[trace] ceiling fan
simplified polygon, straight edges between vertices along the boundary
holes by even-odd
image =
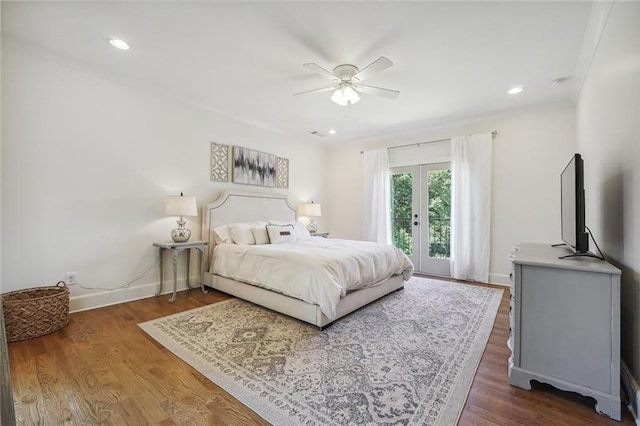
[[[393,64],[388,58],[382,56],[361,70],[356,66],[349,64],[344,64],[336,66],[332,72],[314,63],[306,63],[302,66],[309,70],[317,73],[331,80],[333,85],[317,89],[296,93],[292,96],[299,96],[330,91],[334,91],[331,97],[332,101],[341,106],[349,106],[357,103],[360,99],[360,93],[369,94],[384,97],[390,99],[395,99],[399,95],[399,91],[362,84],[360,83],[374,74],[390,68]]]

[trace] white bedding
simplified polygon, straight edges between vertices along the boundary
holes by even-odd
[[[290,243],[258,245],[221,244],[216,246],[213,252],[210,273],[252,284],[288,295],[319,306],[322,312],[331,320],[335,319],[337,303],[348,291],[373,286],[394,275],[401,274],[406,281],[413,273],[413,264],[398,248],[389,245],[367,242],[314,237]]]

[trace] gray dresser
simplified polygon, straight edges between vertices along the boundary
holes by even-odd
[[[605,261],[586,257],[562,259],[557,257],[571,253],[567,247],[553,247],[549,244],[521,243],[511,255],[510,337],[507,343],[512,352],[509,362],[509,378],[510,384],[529,390],[531,380],[547,383],[561,390],[571,391],[595,398],[597,412],[617,420],[621,419],[620,382],[620,270]]]

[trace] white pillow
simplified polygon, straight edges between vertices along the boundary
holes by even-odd
[[[293,224],[293,225],[297,235],[297,240],[302,240],[312,238],[305,224],[299,221],[298,221]]]
[[[236,244],[243,245],[255,245],[256,241],[251,229],[251,225],[248,223],[237,223],[235,224],[229,225],[230,234],[233,240]]]
[[[296,233],[293,225],[289,224],[290,225],[267,225],[266,228],[271,244],[277,244],[289,242],[295,242],[297,239]]]
[[[299,221],[280,221],[270,220],[269,223],[271,225],[277,225],[281,226],[286,225],[292,225],[296,233],[297,240],[303,240],[312,237],[307,229],[305,224]]]
[[[223,225],[213,229],[214,240],[216,244],[233,243],[233,240],[230,234],[229,226]]]
[[[265,221],[256,221],[251,224],[251,229],[255,239],[255,243],[259,245],[262,244],[269,244],[270,242],[269,236],[266,227],[269,224]]]

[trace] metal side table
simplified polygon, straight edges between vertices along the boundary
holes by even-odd
[[[187,274],[186,279],[189,289],[193,288],[190,282],[190,261],[191,249],[195,249],[199,251],[200,255],[200,263],[201,267],[200,276],[200,285],[203,293],[207,293],[204,287],[204,265],[203,258],[207,241],[198,241],[179,243],[170,241],[168,242],[156,242],[152,245],[159,248],[160,287],[156,295],[157,298],[162,292],[163,288],[163,280],[164,268],[163,266],[164,250],[171,250],[173,269],[174,283],[172,296],[169,300],[169,304],[175,301],[177,289],[177,260],[180,253],[186,250],[188,254],[187,263]]]

